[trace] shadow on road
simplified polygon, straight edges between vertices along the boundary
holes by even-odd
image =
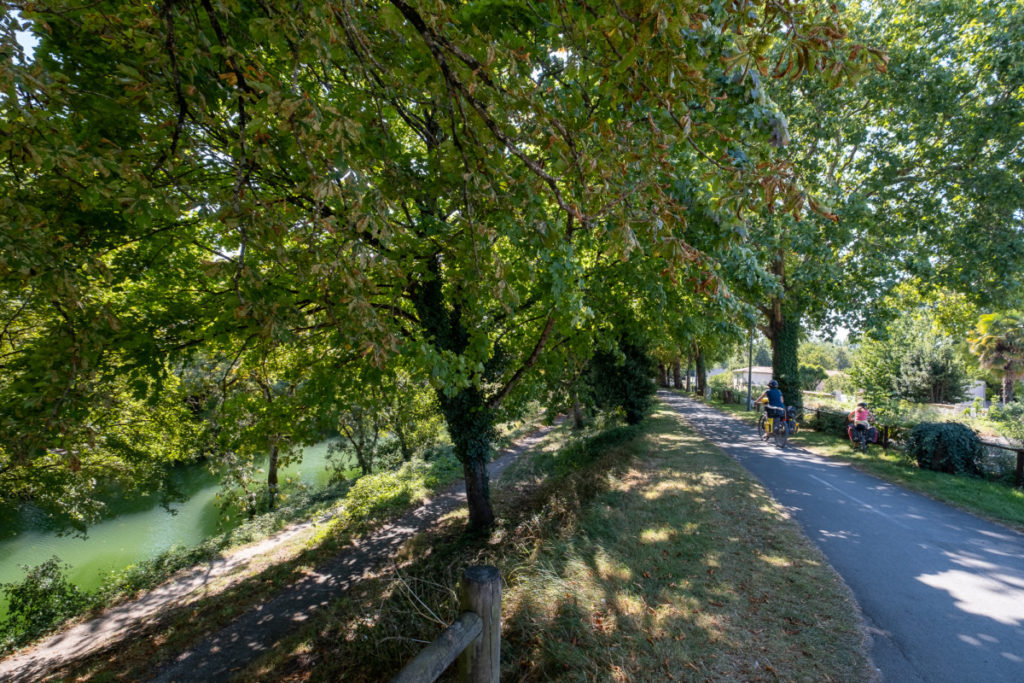
[[[701,403],[663,391],[660,398],[684,415],[699,432],[748,469],[794,516],[852,589],[873,634],[872,655],[887,681],[1024,681],[1024,535],[860,472],[853,467],[792,446],[783,452],[760,441],[754,428]]]

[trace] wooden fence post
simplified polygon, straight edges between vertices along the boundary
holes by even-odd
[[[495,683],[499,682],[500,666],[501,588],[500,570],[492,566],[472,566],[465,570],[462,581],[461,606],[463,610],[475,612],[482,618],[482,632],[478,639],[466,647],[459,659],[460,680],[470,683]]]

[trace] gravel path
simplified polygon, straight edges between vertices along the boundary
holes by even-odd
[[[213,681],[227,679],[231,672],[268,649],[298,623],[375,569],[409,538],[433,524],[443,516],[465,504],[465,483],[459,482],[388,525],[354,542],[330,561],[266,602],[244,613],[233,623],[182,653],[160,670],[154,681]],[[60,665],[80,658],[129,637],[138,625],[154,618],[162,611],[193,598],[216,579],[241,570],[251,560],[303,534],[312,533],[313,521],[291,527],[264,541],[198,567],[186,575],[157,588],[138,599],[108,610],[98,617],[70,628],[0,662],[0,680],[20,683],[38,680]],[[540,442],[553,427],[544,427],[516,443],[488,465],[489,478],[494,483],[514,459]]]

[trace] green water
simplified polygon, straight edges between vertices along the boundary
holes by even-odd
[[[170,506],[174,514],[169,512],[153,497],[132,499],[111,504],[111,516],[89,528],[87,537],[61,535],[50,529],[44,516],[27,509],[13,524],[15,528],[0,529],[0,583],[19,581],[26,575],[21,565],[35,566],[55,556],[70,567],[68,578],[83,590],[98,588],[105,574],[154,557],[175,546],[193,546],[233,525],[233,520],[223,519],[217,495],[220,490],[218,480],[200,465],[179,469],[171,474],[188,499]],[[308,486],[323,486],[329,479],[326,456],[329,441],[325,441],[304,450],[301,462],[279,470],[280,481],[301,482]],[[0,596],[0,620],[6,613],[6,600]]]

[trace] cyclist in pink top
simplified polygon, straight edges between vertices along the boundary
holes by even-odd
[[[853,429],[859,424],[865,428],[869,429],[868,437],[873,443],[877,443],[877,430],[870,426],[870,421],[873,417],[867,407],[867,403],[860,402],[855,409],[848,414],[848,420],[850,423],[848,429],[848,435],[851,441],[853,441]]]

